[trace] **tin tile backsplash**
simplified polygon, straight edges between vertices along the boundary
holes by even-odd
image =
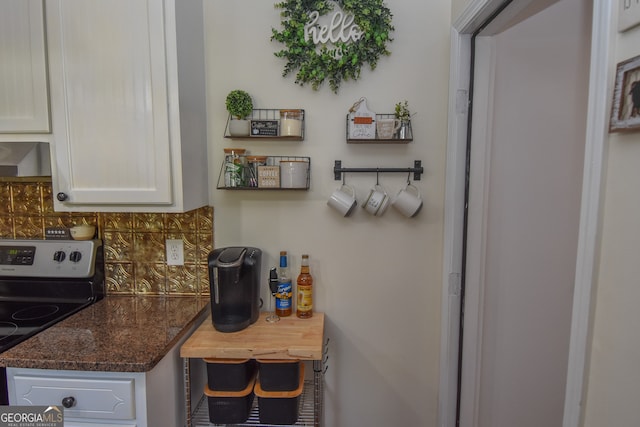
[[[0,238],[25,239],[43,239],[45,227],[68,227],[82,223],[98,225],[98,236],[104,241],[107,294],[181,295],[209,295],[207,256],[213,246],[213,207],[205,207],[184,213],[173,214],[143,213],[61,213],[53,211],[52,189],[50,180],[39,178],[35,180],[0,181]],[[166,266],[165,239],[181,239],[184,243],[184,266]]]

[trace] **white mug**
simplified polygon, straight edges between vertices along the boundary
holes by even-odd
[[[400,128],[401,123],[399,119],[377,119],[376,124],[377,131],[378,135],[378,139],[391,139],[396,131]]]
[[[377,216],[383,215],[387,207],[389,202],[389,198],[387,193],[384,188],[380,184],[376,184],[371,190],[363,206],[366,211],[372,215]]]
[[[423,205],[419,189],[412,184],[408,184],[405,188],[400,190],[392,204],[397,210],[407,217],[411,218],[417,215]]]
[[[354,209],[357,205],[356,196],[354,188],[349,185],[343,184],[340,188],[336,189],[332,194],[327,203],[329,206],[335,209],[339,212],[345,217],[350,216]]]

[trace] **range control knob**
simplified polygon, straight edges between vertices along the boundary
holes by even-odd
[[[70,254],[69,258],[71,262],[77,263],[78,262],[82,259],[82,255],[81,252],[77,251],[72,251]]]
[[[63,262],[65,260],[66,256],[65,252],[60,250],[61,251],[56,251],[53,256],[54,261],[58,262],[59,263]]]
[[[67,396],[69,397],[65,397],[62,399],[62,403],[63,407],[68,408],[73,408],[71,407],[75,406],[76,402],[75,398],[72,396]]]

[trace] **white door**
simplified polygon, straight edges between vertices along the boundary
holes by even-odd
[[[526,19],[500,20],[476,38],[470,152],[466,263],[464,278],[464,304],[460,406],[460,426],[497,427],[553,427],[562,425],[563,417],[579,230],[589,79],[591,3],[585,0],[561,0],[543,11],[527,11]]]

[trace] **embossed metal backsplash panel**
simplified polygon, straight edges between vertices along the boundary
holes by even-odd
[[[209,293],[207,257],[213,246],[213,207],[204,207],[181,214],[137,213],[60,213],[53,210],[51,179],[39,178],[32,181],[23,179],[19,181],[0,181],[0,238],[23,239],[43,239],[45,227],[68,227],[83,223],[98,225],[98,236],[104,240],[107,294],[183,295],[205,295]],[[165,239],[182,239],[184,243],[184,266],[166,266]]]

